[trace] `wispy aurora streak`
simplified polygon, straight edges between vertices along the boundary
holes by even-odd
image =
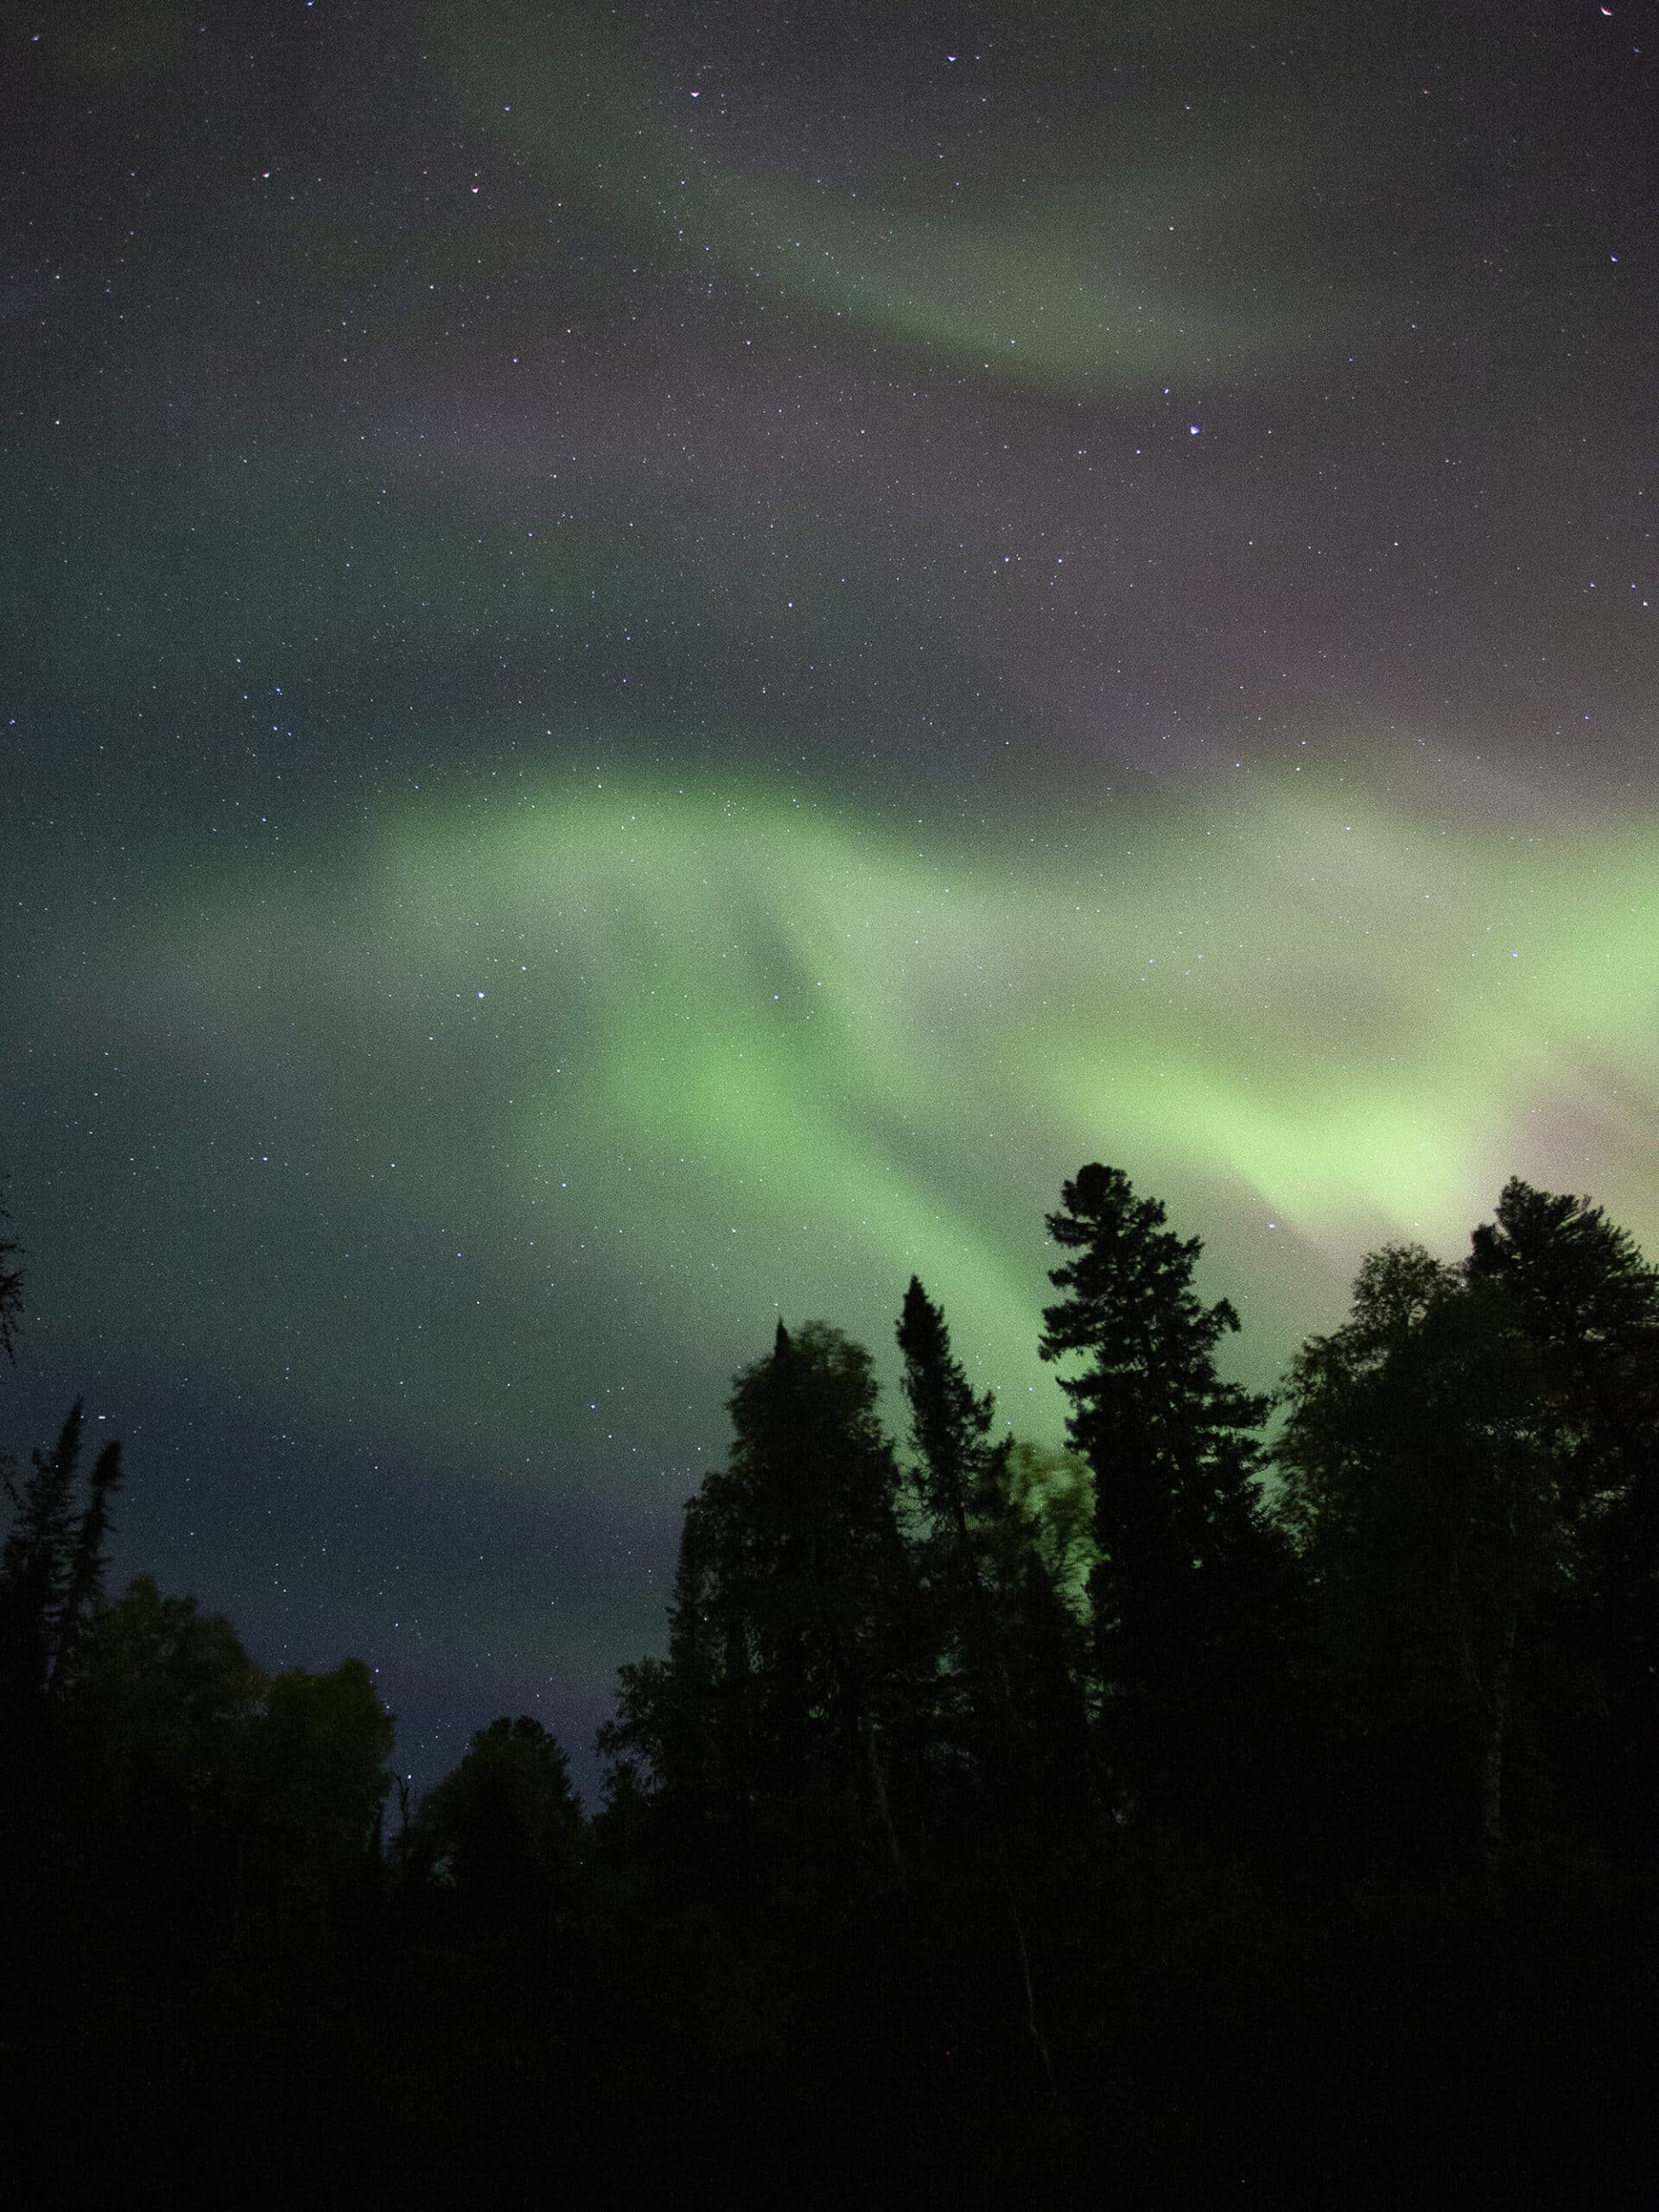
[[[1251,193],[1245,169],[1195,171],[1190,156],[1122,162],[1112,182],[1053,187],[1010,210],[1005,193],[945,192],[926,174],[890,179],[913,203],[901,216],[891,199],[755,175],[721,156],[713,99],[699,110],[696,86],[660,86],[605,16],[531,18],[515,32],[435,20],[472,125],[530,156],[549,182],[594,194],[612,222],[621,217],[657,249],[708,256],[711,267],[760,280],[782,299],[1011,382],[1095,391],[1173,373],[1207,372],[1308,341],[1307,314],[1287,314],[1250,286],[1233,315],[1222,315],[1160,276],[1147,244],[1164,245],[1180,219]]]
[[[958,1342],[1025,1433],[1055,1433],[1060,1408],[1033,1350],[1046,1261],[1039,1217],[1083,1159],[1109,1158],[1206,1239],[1225,1288],[1249,1282],[1255,1361],[1275,1362],[1294,1334],[1329,1323],[1361,1250],[1390,1235],[1456,1249],[1512,1171],[1592,1189],[1615,1206],[1659,1100],[1659,912],[1652,823],[1623,823],[1534,842],[1519,826],[1464,831],[1296,776],[1081,807],[951,836],[760,783],[724,791],[563,774],[516,793],[410,802],[383,815],[364,847],[294,874],[254,864],[165,912],[130,969],[105,971],[108,1014],[159,1076],[181,1038],[237,1096],[213,1116],[255,1133],[249,1154],[210,1162],[178,1131],[179,1234],[240,1273],[238,1304],[190,1309],[189,1332],[289,1330],[302,1281],[309,1334],[299,1374],[321,1413],[385,1392],[401,1419],[528,1444],[590,1433],[594,1377],[629,1379],[607,1433],[649,1444],[700,1405],[714,1435],[725,1376],[761,1343],[772,1314],[824,1313],[882,1348],[912,1269],[945,1301]],[[537,1285],[562,1300],[557,1341],[536,1334]]]

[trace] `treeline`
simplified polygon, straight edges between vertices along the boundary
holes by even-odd
[[[613,1762],[612,1813],[721,1861],[777,1859],[795,1835],[890,1861],[983,1841],[1031,1819],[1168,1830],[1210,1848],[1353,1872],[1372,1863],[1497,1876],[1509,1853],[1563,1847],[1641,1856],[1654,1837],[1659,1673],[1659,1275],[1596,1206],[1512,1181],[1459,1266],[1402,1245],[1366,1260],[1344,1324],[1304,1345],[1275,1397],[1253,1395],[1221,1378],[1215,1356],[1237,1315],[1195,1292],[1198,1240],[1180,1240],[1118,1171],[1088,1166],[1047,1225],[1062,1253],[1039,1348],[1062,1363],[1071,1455],[1054,1460],[995,1435],[992,1400],[974,1394],[939,1310],[912,1280],[897,1331],[909,1421],[903,1452],[880,1428],[870,1356],[822,1324],[788,1332],[735,1380],[732,1459],[688,1503],[666,1657],[623,1669],[620,1718],[603,1739]]]
[[[111,1604],[102,1588],[118,1447],[84,1466],[80,1417],[7,1481],[14,1511],[0,1564],[0,1827],[15,1941],[0,2028],[35,2155],[73,2180],[132,2142],[210,2186],[339,2187],[400,2203],[491,2191],[513,2203],[727,2200],[758,2203],[1392,2202],[1452,2190],[1476,2202],[1643,2202],[1651,2170],[1659,1943],[1659,1273],[1592,1203],[1511,1182],[1458,1265],[1403,1245],[1366,1259],[1346,1320],[1303,1347],[1271,1397],[1239,1389],[1217,1367],[1236,1313],[1197,1292],[1199,1250],[1116,1170],[1090,1165],[1063,1186],[1040,1346],[1069,1402],[1065,1451],[1017,1443],[970,1382],[938,1305],[912,1280],[896,1323],[906,1416],[899,1437],[882,1425],[871,1354],[823,1322],[787,1329],[734,1379],[731,1453],[687,1503],[664,1653],[623,1668],[601,1809],[584,1818],[560,1746],[536,1721],[498,1719],[416,1807],[391,1776],[391,1730],[365,1667],[264,1675],[229,1626],[140,1580]],[[0,1247],[0,1341],[17,1317],[16,1274]]]

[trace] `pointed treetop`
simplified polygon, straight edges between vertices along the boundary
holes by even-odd
[[[931,1357],[948,1357],[948,1338],[940,1311],[928,1297],[918,1277],[912,1275],[906,1293],[897,1333],[899,1347],[907,1358],[926,1362]]]

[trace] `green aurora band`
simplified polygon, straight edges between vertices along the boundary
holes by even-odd
[[[1262,192],[1242,147],[1230,165],[1159,151],[1119,152],[1109,185],[1089,179],[1021,197],[1014,213],[1002,188],[945,193],[927,175],[894,173],[886,189],[864,195],[747,174],[709,151],[709,116],[683,89],[675,106],[700,132],[679,128],[663,92],[604,12],[537,19],[515,35],[436,13],[433,27],[473,128],[529,156],[550,185],[590,194],[607,217],[664,252],[708,256],[710,266],[760,283],[772,298],[1012,383],[1088,391],[1203,373],[1308,346],[1307,318],[1243,287],[1235,313],[1218,315],[1173,289],[1157,267],[1173,234],[1230,229]],[[1206,261],[1203,288],[1214,296],[1215,269]]]
[[[1458,1250],[1510,1172],[1592,1192],[1649,1244],[1658,1224],[1642,1147],[1659,1103],[1659,908],[1651,821],[1533,834],[1516,818],[1478,832],[1296,772],[1033,814],[960,833],[757,781],[712,787],[553,772],[386,805],[354,849],[250,859],[168,893],[126,940],[99,939],[79,1011],[136,1081],[200,1078],[203,1119],[153,1146],[150,1120],[108,1106],[99,1151],[122,1156],[98,1203],[120,1230],[89,1296],[232,1368],[282,1372],[311,1408],[524,1452],[585,1438],[652,1451],[693,1421],[718,1448],[724,1377],[763,1345],[774,1316],[825,1315],[886,1352],[904,1281],[915,1270],[944,1303],[960,1347],[1021,1433],[1057,1437],[1060,1401],[1033,1351],[1046,1259],[1039,1219],[1081,1160],[1109,1159],[1207,1242],[1209,1278],[1243,1306],[1246,1365],[1267,1380],[1297,1335],[1331,1324],[1362,1251],[1394,1236]],[[191,1256],[156,1281],[128,1270],[159,1233]]]

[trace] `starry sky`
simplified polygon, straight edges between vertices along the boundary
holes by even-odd
[[[785,1319],[830,1319],[880,1353],[916,1271],[1017,1433],[1058,1441],[1063,1406],[1034,1350],[1060,1180],[1097,1157],[1163,1198],[1244,1319],[1235,1371],[1263,1384],[1306,1332],[1334,1324],[1362,1253],[1391,1236],[1458,1252],[1509,1174],[1591,1194],[1659,1251],[1659,764],[1655,761],[1655,5],[1552,0],[1376,5],[963,4],[327,0],[3,0],[3,508],[0,1163],[28,1265],[28,1325],[0,1416],[13,1446],[42,1435],[76,1394],[129,1447],[118,1562],[229,1611],[264,1663],[375,1665],[409,1770],[429,1782],[496,1712],[534,1712],[568,1742],[585,1784],[617,1663],[658,1643],[683,1499],[724,1451],[728,1379]]]

